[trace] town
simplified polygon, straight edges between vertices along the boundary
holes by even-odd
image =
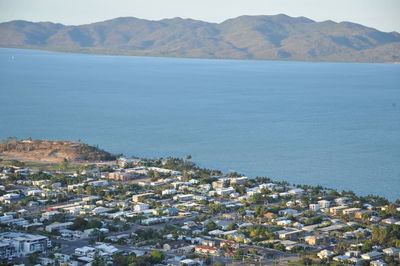
[[[359,196],[350,191],[339,191],[319,186],[297,185],[264,177],[251,178],[236,172],[225,173],[195,166],[190,155],[185,158],[150,159],[121,157],[115,161],[74,164],[65,159],[54,169],[45,169],[16,160],[1,161],[0,174],[0,253],[1,265],[232,265],[369,265],[373,266],[400,265],[400,199],[393,203],[379,196]]]

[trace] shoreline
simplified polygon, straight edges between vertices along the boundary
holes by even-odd
[[[146,55],[135,53],[129,53],[129,50],[117,52],[118,51],[108,50],[101,51],[83,50],[68,49],[58,48],[52,48],[30,47],[24,47],[0,46],[0,49],[11,49],[24,50],[29,51],[29,50],[46,52],[62,54],[85,55],[90,55],[122,57],[154,58],[171,59],[183,59],[206,60],[213,60],[240,61],[269,62],[282,62],[305,63],[316,63],[345,64],[396,64],[394,65],[400,64],[400,62],[387,62],[353,61],[344,61],[336,60],[338,61],[324,60],[299,60],[293,59],[289,60],[279,59],[266,59],[246,58],[204,57],[175,56],[161,55]]]
[[[251,179],[265,178],[270,179],[272,183],[286,183],[288,186],[299,187],[317,188],[327,190],[334,191],[339,194],[346,193],[352,194],[359,198],[378,197],[388,201],[389,203],[400,202],[400,197],[393,200],[382,196],[371,193],[369,193],[366,195],[360,195],[360,193],[355,192],[351,190],[341,190],[337,188],[322,186],[324,185],[312,185],[308,183],[291,183],[284,179],[286,178],[267,177],[263,176],[250,176],[248,177]],[[14,161],[22,162],[28,168],[53,171],[59,167],[62,162],[48,161],[36,161],[27,159],[23,159],[11,157],[5,158],[4,156],[0,156],[0,166],[8,166]],[[95,161],[91,162],[79,161],[74,161],[70,162],[71,169],[75,171],[80,168],[94,165],[99,166],[112,166],[118,164],[118,160],[114,161]],[[228,176],[233,173],[239,176],[247,176],[245,173],[237,172],[233,170],[226,172],[222,172],[222,170],[206,168],[207,167],[199,167],[198,164],[189,160],[194,165],[195,169],[216,171],[217,172],[221,172],[223,176]],[[169,157],[165,158],[162,157],[158,158],[136,158],[134,159],[143,160],[151,160],[155,161],[160,160],[164,160],[170,158],[186,160],[182,158]],[[143,178],[133,180],[132,179],[133,183],[139,182],[141,180],[149,179],[149,177],[141,177]]]

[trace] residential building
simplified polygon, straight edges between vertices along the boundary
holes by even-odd
[[[62,223],[56,222],[52,224],[46,226],[45,229],[47,232],[51,232],[58,231],[63,229],[67,229],[73,225],[73,222],[68,222]]]
[[[21,233],[11,232],[6,232],[4,233],[0,233],[0,242],[3,243],[3,251],[5,251],[7,257],[7,254],[13,254],[14,250],[9,246],[5,246],[5,244],[11,244],[15,249],[15,256],[25,256],[35,252],[42,252],[51,247],[51,243],[48,237],[37,235]]]

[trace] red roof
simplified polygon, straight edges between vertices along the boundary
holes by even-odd
[[[231,241],[221,241],[221,244],[234,245],[238,245],[238,243]]]
[[[196,246],[196,249],[200,249],[213,250],[219,250],[219,248],[218,247],[214,247],[202,246]]]

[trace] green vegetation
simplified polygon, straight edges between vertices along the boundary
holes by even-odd
[[[3,41],[2,46],[32,49],[44,49],[63,52],[149,56],[246,59],[316,61],[395,62],[399,60],[397,49],[400,38],[396,32],[389,33],[383,32],[360,25],[356,27],[352,23],[316,22],[303,17],[296,18],[281,14],[273,16],[243,16],[225,21],[219,24],[180,19],[162,20],[164,26],[160,28],[160,21],[141,20],[134,18],[121,18],[103,22],[101,29],[95,23],[73,27],[59,24],[49,23],[44,27],[39,23],[31,23],[29,27],[24,28],[18,27],[20,21],[15,21],[0,23],[0,34],[8,33],[9,38]],[[129,46],[129,43],[140,43],[141,47]],[[78,37],[73,34],[74,30],[81,33]],[[188,35],[187,32],[198,32],[194,35]],[[270,47],[265,49],[257,49],[257,47]],[[210,38],[216,41],[209,42]]]
[[[77,217],[73,222],[73,224],[71,227],[72,230],[78,230],[83,231],[87,229],[97,228],[101,228],[102,227],[102,223],[101,221],[96,219],[92,219],[88,221],[87,219],[81,217]]]
[[[121,266],[149,266],[154,265],[158,263],[161,263],[165,258],[165,254],[161,251],[154,251],[147,255],[139,257],[138,257],[133,253],[129,255],[124,255],[120,253],[118,253],[113,256],[114,264],[114,265]]]
[[[383,227],[377,226],[373,226],[372,234],[372,238],[371,240],[373,244],[382,245],[392,246],[395,247],[400,248],[400,225],[389,225],[391,226]]]

